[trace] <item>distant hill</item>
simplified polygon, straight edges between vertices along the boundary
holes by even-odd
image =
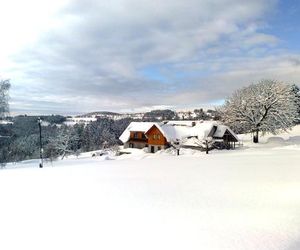
[[[94,111],[96,112],[92,112],[81,115],[75,116],[78,117],[87,117],[100,116],[104,115],[111,116],[117,116],[122,114],[114,112],[106,111]]]
[[[148,112],[130,113],[121,113],[106,111],[99,111],[91,112],[81,115],[76,116],[77,119],[81,118],[92,119],[107,118],[117,120],[128,118],[135,120],[146,121],[151,121],[176,120],[214,120],[218,119],[217,112],[214,110],[205,110],[201,108],[199,109],[181,111],[177,111],[168,109],[158,110],[153,110]]]

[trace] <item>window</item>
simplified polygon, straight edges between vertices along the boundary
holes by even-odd
[[[153,137],[154,140],[160,140],[161,136],[158,134],[154,134]]]
[[[137,139],[138,137],[138,133],[136,132],[134,132],[134,138]]]
[[[162,147],[158,146],[157,150],[161,150],[161,148]]]

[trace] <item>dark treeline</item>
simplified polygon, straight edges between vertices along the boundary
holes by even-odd
[[[165,109],[167,110],[153,110],[145,113],[142,120],[145,121],[156,121],[167,120],[171,120],[178,119],[177,113],[171,110]]]
[[[54,116],[42,116],[42,139],[44,151],[44,157],[47,158],[54,159],[60,156],[63,157],[67,154],[84,152],[101,149],[105,147],[109,147],[120,144],[119,137],[132,120],[133,119],[123,119],[115,121],[107,118],[98,119],[97,121],[92,122],[87,125],[79,124],[72,126],[68,126],[64,125],[65,117],[56,115]],[[0,127],[0,163],[15,162],[28,159],[39,158],[39,152],[40,148],[39,143],[39,137],[38,116],[18,116],[13,118],[12,119],[13,124],[2,124]]]
[[[142,119],[144,121],[151,121],[149,122],[168,120],[218,120],[219,118],[217,112],[217,111],[210,109],[209,110],[205,111],[201,108],[197,109],[194,109],[193,112],[189,111],[184,114],[179,114],[175,111],[167,109],[161,110],[153,110],[145,113]]]

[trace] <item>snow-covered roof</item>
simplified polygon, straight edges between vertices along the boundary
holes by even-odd
[[[123,143],[127,142],[129,140],[130,136],[130,132],[142,132],[146,133],[152,126],[156,124],[157,123],[151,122],[131,122],[129,125],[121,135],[119,138]]]
[[[213,126],[217,126],[217,123],[212,121],[182,121],[176,122],[178,121],[173,121],[165,124],[160,127],[163,129],[168,136],[170,140],[181,140],[188,137],[198,137],[199,139],[203,139],[207,137],[210,133],[212,130]]]
[[[214,137],[222,138],[224,135],[227,129],[228,132],[229,131],[236,140],[239,141],[238,137],[237,136],[229,127],[224,125],[218,124],[217,129],[214,134]]]
[[[185,146],[191,146],[198,147],[202,145],[203,145],[203,141],[200,140],[195,137],[191,137],[193,138],[188,138],[182,141],[182,145]]]
[[[218,137],[222,138],[227,130],[238,140],[237,136],[236,136],[232,130],[226,126],[218,123],[215,121],[170,121],[166,123],[142,122],[132,122],[120,136],[120,140],[124,143],[128,141],[130,137],[130,132],[142,132],[147,133],[154,124],[162,133],[166,138],[168,142],[182,140],[191,137],[196,137],[200,140],[206,139],[209,136]],[[216,127],[216,131],[212,131],[214,127]]]

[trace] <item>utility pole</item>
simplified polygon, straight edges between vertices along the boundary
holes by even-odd
[[[43,168],[43,152],[42,137],[42,128],[41,124],[42,122],[41,118],[38,118],[39,134],[40,151],[40,162],[39,167],[42,168]]]

